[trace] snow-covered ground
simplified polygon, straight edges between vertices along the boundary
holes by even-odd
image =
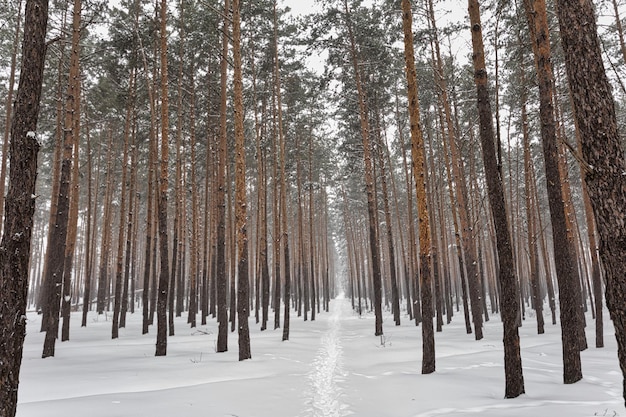
[[[486,324],[484,340],[478,341],[465,333],[462,314],[457,314],[452,323],[436,335],[437,371],[430,375],[421,375],[421,331],[404,316],[402,326],[396,327],[389,312],[385,317],[383,338],[375,337],[373,315],[359,317],[352,312],[349,299],[340,298],[331,302],[330,312],[319,314],[314,322],[292,316],[290,341],[282,343],[282,329],[260,332],[251,318],[252,360],[238,362],[236,332],[229,335],[229,353],[215,354],[217,329],[215,321],[195,329],[189,328],[184,317],[176,321],[176,336],[169,338],[167,357],[154,357],[155,328],[147,335],[141,336],[141,314],[128,315],[128,328],[120,330],[120,339],[110,340],[111,322],[104,316],[91,315],[87,328],[80,328],[80,315],[73,316],[71,342],[57,343],[56,358],[40,359],[44,335],[39,333],[40,316],[30,315],[22,368],[17,417],[136,417],[223,417],[337,417],[353,415],[358,417],[499,416],[626,416],[621,393],[622,382],[611,321],[606,322],[606,348],[594,349],[593,330],[588,328],[589,349],[582,353],[584,379],[573,385],[562,385],[560,328],[547,324],[545,335],[537,336],[532,318],[528,318],[521,329],[523,359],[526,394],[516,399],[505,400],[501,322],[496,317]]]

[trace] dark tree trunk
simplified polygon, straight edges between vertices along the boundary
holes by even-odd
[[[196,326],[196,313],[198,309],[197,295],[198,291],[199,272],[198,263],[199,248],[198,233],[199,235],[198,208],[197,173],[196,142],[196,138],[195,103],[196,99],[195,94],[194,63],[192,62],[189,76],[191,85],[190,88],[190,136],[191,160],[191,176],[192,198],[191,204],[192,212],[192,224],[190,240],[190,263],[190,276],[189,289],[190,293],[189,298],[189,322],[192,328]],[[178,291],[182,291],[182,285],[180,285]]]
[[[150,140],[150,145],[148,160],[148,166],[147,203],[146,234],[143,284],[142,297],[142,334],[147,334],[150,323],[150,311],[149,307],[150,301],[150,283],[152,260],[152,256],[153,246],[157,243],[153,241],[154,232],[153,223],[153,203],[154,199],[153,192],[154,188],[153,179],[154,161],[156,157],[155,152],[155,146],[154,129],[151,127]]]
[[[71,178],[74,146],[74,142],[78,140],[75,122],[75,114],[79,100],[80,90],[78,58],[79,48],[73,46],[71,56],[71,63],[65,108],[65,115],[63,135],[63,148],[60,179],[58,195],[51,197],[57,199],[57,210],[54,225],[51,231],[49,254],[50,260],[44,281],[47,288],[45,305],[47,313],[46,336],[44,342],[42,357],[54,356],[55,350],[55,344],[58,334],[60,305],[62,297],[65,258],[68,235],[68,226],[70,222],[70,206]],[[80,30],[81,5],[80,0],[75,0],[74,5],[72,31],[73,29],[73,38],[72,43],[78,45]]]
[[[539,260],[537,246],[538,237],[536,223],[536,209],[534,195],[534,184],[533,167],[530,152],[530,136],[528,131],[527,116],[527,92],[525,88],[522,94],[522,107],[521,111],[523,124],[524,171],[525,177],[525,188],[526,212],[528,232],[528,246],[530,277],[530,283],[532,294],[532,306],[535,310],[537,318],[537,330],[538,334],[544,334],[543,299],[541,296],[541,288],[539,280]],[[526,81],[524,72],[522,72],[521,84],[525,85]]]
[[[167,42],[166,20],[167,14],[167,0],[161,0],[160,7],[160,52],[161,74],[161,151],[158,206],[158,222],[160,257],[160,267],[157,304],[157,336],[155,356],[165,356],[167,352],[167,307],[169,286],[168,233],[167,229],[168,225],[168,193],[169,119]]]
[[[240,25],[240,0],[233,0],[233,45],[234,79],[235,137],[235,179],[236,187],[235,192],[236,196],[235,200],[236,208],[235,212],[238,256],[237,307],[239,357],[240,361],[251,358],[250,345],[250,338],[248,321],[249,311],[249,271],[247,221],[246,174],[243,97],[242,68],[241,50],[240,41],[241,36]]]
[[[111,240],[112,227],[106,227],[111,221],[113,182],[111,178],[113,170],[113,155],[114,151],[113,140],[113,136],[110,129],[107,129],[107,168],[106,170],[107,182],[104,200],[103,216],[102,225],[102,232],[100,258],[98,272],[97,307],[97,314],[103,314],[106,306],[106,298],[109,279],[108,278],[109,251]]]
[[[391,286],[392,310],[394,322],[398,327],[401,324],[400,319],[400,308],[398,282],[396,272],[395,248],[393,234],[393,224],[391,218],[391,212],[389,202],[389,194],[387,182],[387,171],[383,154],[387,148],[387,144],[383,142],[381,136],[380,118],[377,114],[376,120],[377,124],[376,134],[376,138],[378,142],[378,154],[381,171],[380,175],[383,195],[383,203],[387,235],[387,247],[389,267],[389,271]],[[392,178],[391,166],[389,174]]]
[[[620,367],[626,377],[626,273],[624,267],[626,263],[626,191],[626,164],[620,142],[611,88],[604,69],[598,37],[593,4],[590,0],[573,2],[557,0],[558,16],[568,78],[574,106],[574,111],[581,137],[583,158],[586,164],[585,182],[593,208],[600,241],[599,251],[606,277],[606,301],[615,329]],[[626,400],[626,379],[623,393]]]
[[[131,146],[132,150],[130,160],[130,180],[129,201],[127,223],[124,272],[122,298],[119,327],[123,329],[126,325],[126,315],[128,311],[130,300],[131,306],[131,313],[134,306],[134,270],[131,274],[131,260],[134,267],[136,260],[134,254],[134,250],[136,243],[136,234],[133,232],[136,231],[134,215],[137,205],[137,200],[135,191],[137,182],[137,158],[138,148],[136,145],[136,134],[135,130],[136,118],[136,110],[132,117],[132,121],[133,125],[131,137]],[[133,91],[133,97],[137,91]]]
[[[2,155],[0,163],[0,219],[2,219],[4,212],[5,186],[9,144],[10,127],[12,118],[13,101],[16,73],[18,49],[20,45],[20,38],[22,27],[22,0],[18,0],[15,30],[15,36],[13,42],[11,57],[10,74],[8,80],[9,83],[5,107],[6,112],[5,127],[3,135],[2,151]],[[2,227],[1,222],[0,227]]]
[[[504,345],[505,381],[505,398],[514,398],[524,393],[524,386],[517,319],[519,308],[519,299],[517,295],[515,269],[508,222],[504,190],[501,175],[497,163],[493,122],[487,80],[479,5],[477,0],[468,0],[473,49],[474,78],[477,89],[477,100],[480,128],[480,136],[483,152],[483,160],[490,204],[496,232],[496,240],[499,270],[498,274],[501,288],[501,310],[504,332],[503,341]]]
[[[125,222],[124,222],[126,206],[128,166],[129,141],[133,108],[132,93],[134,86],[134,71],[131,70],[129,89],[129,98],[126,113],[126,120],[124,130],[124,144],[122,160],[122,180],[120,194],[121,194],[120,203],[120,208],[117,256],[116,257],[115,291],[114,307],[112,325],[112,339],[118,338],[119,334],[119,321],[121,310],[121,303],[123,283],[123,262],[125,230]]]
[[[228,348],[228,304],[227,300],[228,286],[228,278],[225,255],[226,245],[226,197],[225,193],[226,183],[227,145],[227,67],[228,63],[227,59],[228,49],[230,0],[224,0],[224,15],[222,39],[222,54],[220,70],[220,84],[221,88],[220,107],[220,128],[218,148],[217,188],[217,222],[216,273],[214,280],[216,287],[216,295],[218,330],[217,352],[226,352]]]
[[[579,342],[582,326],[578,319],[580,300],[578,277],[575,255],[572,251],[573,247],[569,243],[564,197],[561,186],[562,180],[558,164],[559,158],[554,113],[551,60],[546,5],[544,0],[525,0],[526,13],[532,39],[539,88],[541,129],[548,196],[553,236],[555,266],[559,285],[559,294],[563,360],[563,376],[565,384],[574,383],[582,378]]]
[[[369,242],[373,289],[373,301],[375,313],[375,336],[383,336],[382,315],[382,280],[379,243],[376,210],[375,180],[373,167],[374,163],[371,153],[370,131],[368,117],[367,102],[361,79],[359,68],[359,62],[347,0],[344,3],[346,20],[346,24],[349,36],[350,46],[350,56],[352,63],[358,96],[361,133],[363,144],[363,154],[365,170],[365,182],[367,197]]]
[[[13,417],[16,413],[19,379],[26,325],[26,309],[28,289],[29,265],[31,237],[35,204],[35,185],[37,173],[37,158],[39,146],[35,136],[39,111],[46,48],[45,42],[48,14],[48,1],[27,0],[26,4],[25,17],[25,28],[22,49],[21,74],[17,92],[11,129],[9,186],[5,202],[4,232],[0,246],[0,291],[4,300],[0,305],[0,384],[0,416]]]
[[[87,171],[87,207],[85,220],[86,224],[85,249],[85,268],[82,316],[81,327],[86,327],[87,323],[87,318],[91,303],[92,265],[93,260],[92,229],[93,198],[92,195],[92,166],[91,143],[89,123],[87,123],[86,133]]]

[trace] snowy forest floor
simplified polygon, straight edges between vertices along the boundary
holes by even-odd
[[[526,394],[516,399],[505,400],[501,321],[496,315],[485,326],[485,339],[478,341],[466,334],[461,312],[436,337],[437,371],[431,375],[421,375],[421,330],[404,316],[402,326],[394,327],[391,313],[385,312],[384,338],[374,337],[374,317],[370,314],[360,317],[352,311],[349,299],[339,298],[330,303],[330,312],[318,314],[315,321],[304,322],[292,313],[290,341],[281,342],[282,329],[262,331],[250,319],[252,360],[238,362],[237,333],[229,333],[229,353],[215,354],[217,327],[215,321],[195,329],[188,328],[185,316],[176,320],[176,335],[168,339],[168,356],[156,358],[154,352],[156,327],[151,327],[150,334],[141,336],[141,313],[128,315],[127,328],[120,330],[120,339],[110,340],[111,323],[105,315],[90,315],[87,328],[80,328],[80,313],[72,313],[71,342],[57,342],[56,358],[40,359],[44,334],[39,333],[41,316],[30,314],[19,391],[18,417],[136,417],[223,417],[337,417],[353,415],[360,417],[497,416],[626,416],[621,393],[622,387],[612,323],[605,320],[605,348],[596,350],[593,335],[593,322],[589,316],[587,333],[590,348],[582,353],[584,379],[573,385],[562,385],[560,328],[547,323],[545,335],[537,335],[534,317],[528,317],[520,330]]]

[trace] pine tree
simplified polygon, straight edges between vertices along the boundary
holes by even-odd
[[[580,294],[575,255],[569,242],[564,201],[561,185],[563,181],[558,166],[558,147],[554,114],[551,58],[546,3],[542,0],[525,0],[526,14],[532,39],[539,88],[541,129],[551,220],[553,236],[555,264],[559,286],[559,293],[563,356],[563,377],[565,383],[574,383],[582,378],[579,342],[581,327],[578,317]]]
[[[233,17],[232,21],[233,31],[234,94],[235,134],[235,208],[238,263],[237,300],[237,313],[239,341],[239,361],[251,359],[250,344],[250,338],[248,322],[249,308],[249,266],[248,253],[246,179],[245,142],[242,73],[241,50],[241,32],[240,25],[241,19],[240,0],[233,0]]]
[[[585,183],[592,204],[600,241],[600,256],[605,270],[606,282],[606,301],[615,329],[620,367],[625,378],[623,395],[626,401],[626,273],[624,269],[626,262],[626,186],[624,151],[621,146],[611,88],[604,69],[593,3],[589,0],[574,2],[559,0],[557,4],[557,13],[565,58],[565,63],[574,109],[574,113],[580,132],[585,173]]]
[[[499,267],[499,279],[501,287],[501,310],[504,332],[505,394],[505,398],[514,398],[524,393],[524,388],[517,317],[519,309],[519,299],[517,295],[515,270],[511,240],[509,229],[502,175],[497,164],[498,160],[496,156],[494,128],[487,82],[487,77],[479,5],[477,0],[468,0],[473,50],[474,79],[476,84],[480,131],[480,137],[483,153],[483,160],[490,204],[496,232]]]
[[[157,329],[156,356],[165,356],[167,352],[167,304],[169,287],[168,234],[168,173],[169,151],[169,102],[168,79],[167,38],[167,0],[161,0],[159,14],[160,32],[161,96],[161,150],[158,203],[158,222],[160,257],[160,267],[158,287],[157,312]]]
[[[35,206],[35,185],[37,174],[37,158],[39,150],[39,144],[36,138],[37,124],[39,114],[46,48],[45,43],[48,15],[48,2],[44,0],[27,0],[25,12],[25,28],[22,46],[22,59],[19,81],[11,126],[9,187],[5,202],[4,232],[0,244],[0,291],[3,295],[3,301],[0,305],[0,358],[0,416],[13,417],[16,413],[19,378],[26,327],[26,314],[31,236]]]
[[[431,240],[431,235],[426,193],[426,164],[423,134],[421,125],[419,108],[417,78],[414,55],[413,41],[411,4],[409,0],[402,0],[402,13],[407,86],[409,101],[409,112],[411,131],[411,150],[413,173],[416,189],[418,212],[418,223],[420,254],[420,279],[422,299],[422,340],[423,350],[422,373],[427,374],[435,371],[435,346],[433,324],[432,290],[431,259],[433,250]]]

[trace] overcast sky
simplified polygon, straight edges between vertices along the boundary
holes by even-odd
[[[314,0],[281,0],[280,4],[283,6],[287,6],[291,8],[294,14],[306,14],[312,12],[317,8],[314,4]]]

